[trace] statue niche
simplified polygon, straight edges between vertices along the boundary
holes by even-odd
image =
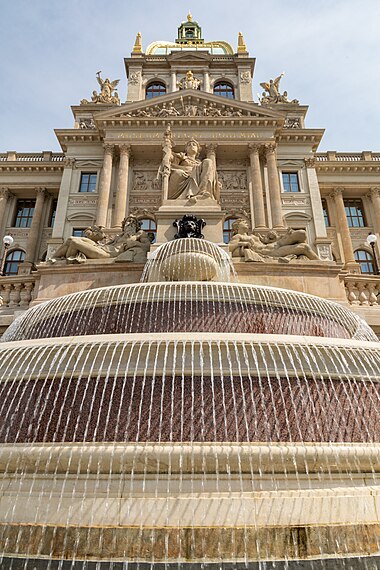
[[[199,157],[200,145],[194,138],[188,141],[183,152],[176,153],[172,151],[173,146],[172,142],[170,125],[165,132],[163,148],[163,157],[159,171],[162,181],[164,200],[187,199],[190,204],[194,204],[199,200],[211,199],[219,203],[220,197],[220,191],[215,162],[213,158],[204,158],[202,161]]]

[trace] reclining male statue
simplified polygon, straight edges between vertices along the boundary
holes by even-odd
[[[289,228],[285,234],[281,235],[274,231],[270,231],[265,237],[254,235],[249,232],[249,225],[247,221],[243,219],[238,219],[232,225],[233,236],[229,243],[229,249],[233,257],[243,257],[245,261],[256,261],[261,262],[268,258],[275,258],[283,262],[288,262],[292,259],[302,256],[304,256],[311,260],[319,260],[318,256],[306,242],[307,237],[304,229],[294,230]]]
[[[54,257],[48,260],[49,263],[54,263],[59,259],[66,259],[68,263],[83,263],[88,259],[96,259],[115,258],[115,261],[132,261],[138,263],[145,263],[151,242],[147,233],[141,230],[141,222],[134,216],[130,215],[122,222],[122,233],[107,241],[102,227],[96,226],[91,226],[86,229],[83,237],[70,237],[54,252]]]

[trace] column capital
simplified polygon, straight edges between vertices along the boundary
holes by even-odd
[[[215,143],[211,143],[205,146],[207,155],[207,157],[210,157],[212,155],[214,155],[215,156],[217,148],[218,145]]]
[[[35,189],[37,196],[45,197],[49,194],[48,193],[46,189],[47,188],[42,187],[36,187]]]
[[[316,160],[314,156],[310,157],[305,157],[304,160],[305,164],[307,168],[315,168]]]
[[[64,168],[73,169],[75,166],[76,161],[75,158],[73,158],[65,157],[63,163],[64,164]]]
[[[271,155],[275,154],[277,147],[277,143],[273,142],[269,143],[266,143],[263,145],[265,152],[266,155]]]
[[[380,187],[371,187],[368,193],[368,197],[373,198],[371,197],[379,196],[380,194]]]
[[[12,194],[11,193],[7,187],[1,187],[0,190],[0,198],[8,199]]]
[[[255,142],[253,143],[249,143],[248,146],[250,153],[256,153],[258,154],[262,149],[264,144]]]
[[[337,187],[332,190],[332,191],[329,195],[329,197],[334,198],[334,199],[339,196],[342,196],[343,194],[344,188],[342,187]]]
[[[120,156],[126,156],[130,157],[131,155],[131,145],[129,144],[122,144],[118,146]]]
[[[114,145],[113,144],[105,143],[103,144],[104,154],[107,155],[113,156],[114,149]]]

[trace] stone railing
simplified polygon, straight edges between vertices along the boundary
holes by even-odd
[[[344,162],[349,162],[372,161],[380,161],[380,153],[374,153],[370,151],[365,151],[358,153],[341,153],[334,151],[329,151],[325,153],[316,153],[315,158],[317,162],[337,161]]]
[[[13,276],[7,277],[0,277],[0,296],[2,299],[1,310],[6,308],[13,309],[19,308],[24,309],[28,308],[33,297],[33,293],[35,285],[35,277]]]
[[[19,153],[12,151],[7,151],[9,152],[0,154],[0,161],[11,161],[42,162],[46,161],[49,162],[62,162],[64,159],[64,153],[54,153],[50,151],[45,151],[41,153]]]
[[[363,306],[380,306],[380,276],[375,276],[351,275],[349,276],[345,276],[344,280],[347,297],[349,304]]]

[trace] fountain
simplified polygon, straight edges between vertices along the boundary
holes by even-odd
[[[214,243],[188,237],[163,244],[152,254],[139,284],[115,286],[76,293],[37,305],[18,318],[4,335],[0,347],[1,409],[0,419],[1,519],[2,568],[16,570],[164,568],[341,569],[378,568],[380,563],[379,485],[380,459],[380,388],[380,346],[372,330],[357,316],[339,304],[293,291],[237,283],[228,255]]]

